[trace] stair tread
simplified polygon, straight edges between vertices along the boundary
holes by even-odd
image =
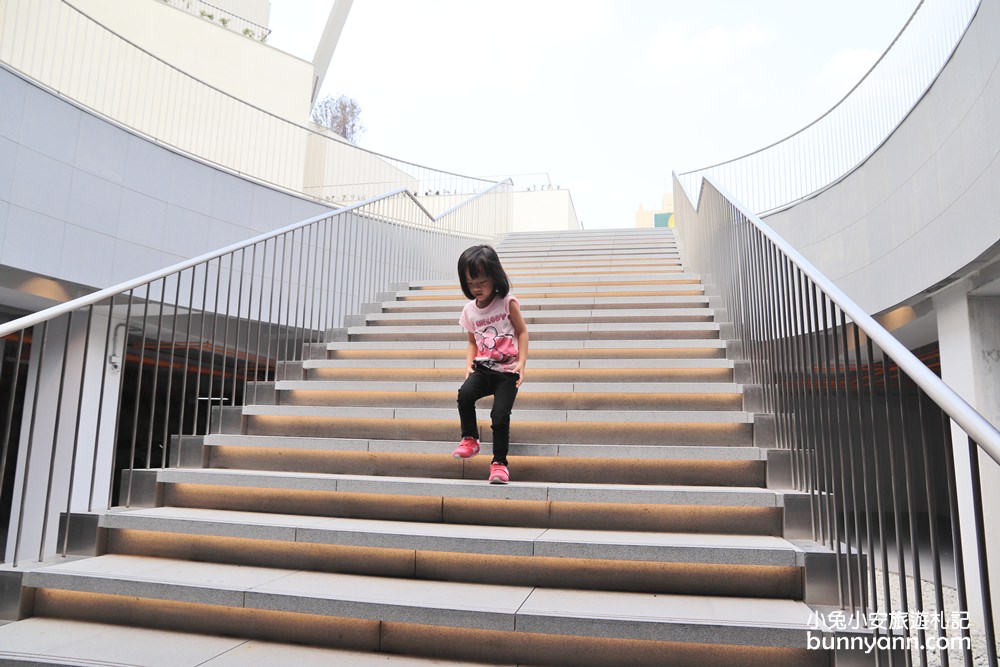
[[[72,665],[79,667],[108,667],[112,665],[141,665],[145,667],[242,667],[246,665],[294,665],[298,667],[328,667],[332,665],[349,665],[353,667],[373,667],[387,665],[394,667],[472,667],[485,664],[479,663],[347,650],[247,639],[237,637],[143,628],[55,618],[34,617],[0,627],[0,662],[35,664]]]
[[[708,307],[696,307],[694,308],[647,308],[625,309],[564,309],[547,311],[543,309],[523,309],[522,314],[527,321],[543,318],[592,318],[596,317],[649,318],[669,316],[674,317],[689,317],[693,316],[710,317],[716,310]],[[459,317],[453,312],[428,312],[424,313],[370,313],[365,315],[366,322],[421,320],[457,322]]]
[[[783,538],[771,536],[698,533],[665,533],[495,526],[312,516],[179,507],[157,507],[112,512],[101,516],[100,525],[106,528],[178,532],[328,544],[549,557],[582,557],[614,560],[796,566],[802,564],[801,549]]]
[[[660,369],[732,369],[735,365],[732,360],[720,358],[687,358],[673,359],[623,357],[607,359],[547,359],[531,360],[528,366],[528,373],[533,369],[630,369],[637,368]],[[444,357],[437,359],[313,359],[302,361],[304,369],[352,368],[444,368],[463,369],[465,364],[464,359],[459,357]]]
[[[40,568],[25,574],[25,584],[37,588],[62,588],[117,595],[181,600],[190,602],[402,622],[523,632],[700,642],[751,643],[755,645],[805,647],[807,631],[814,630],[811,609],[800,601],[771,599],[572,590],[409,579],[195,562],[145,556],[104,555]]]
[[[519,395],[535,393],[563,393],[567,392],[582,393],[667,394],[735,394],[743,392],[743,385],[729,382],[675,382],[669,383],[655,382],[525,382],[519,390]],[[275,383],[276,391],[334,391],[353,392],[361,391],[380,392],[445,392],[454,393],[461,384],[461,377],[453,381],[350,381],[322,380],[282,380]]]
[[[166,468],[157,470],[157,480],[162,483],[178,484],[191,483],[308,491],[472,498],[525,500],[549,502],[576,502],[707,505],[726,506],[782,507],[783,495],[770,489],[755,487],[732,487],[546,482],[522,482],[514,481],[505,485],[490,484],[482,480],[428,478],[228,469],[188,469]]]
[[[583,458],[665,459],[678,460],[734,460],[753,461],[766,459],[766,450],[758,447],[742,446],[573,444],[538,444],[513,441],[510,445],[510,455],[515,457],[532,456]],[[205,436],[205,444],[211,446],[277,447],[283,448],[340,451],[356,451],[447,455],[455,445],[455,441],[411,440],[390,440],[370,438],[336,438],[296,436],[223,434],[216,433]]]
[[[543,273],[533,277],[520,279],[513,288],[545,286],[592,281],[598,284],[607,282],[628,281],[634,281],[649,284],[660,282],[697,281],[701,279],[701,275],[690,273],[664,272],[644,272],[640,274],[621,274],[603,271],[595,271],[591,274],[578,276],[547,275]],[[412,281],[408,283],[410,289],[433,288],[439,288],[456,289],[456,282],[450,279],[439,280]]]
[[[539,324],[532,325],[532,334],[545,333],[574,332],[661,331],[718,331],[720,324],[713,322],[646,322],[596,323],[583,322],[579,323]],[[439,325],[423,325],[403,326],[381,325],[376,327],[358,326],[348,327],[348,335],[402,333],[414,334],[427,333],[452,333],[459,337],[462,333],[457,318],[451,326]]]
[[[556,340],[531,341],[531,351],[544,350],[611,349],[619,349],[627,350],[631,348],[648,349],[682,349],[686,348],[705,349],[725,349],[727,342],[717,339],[652,339],[640,341],[629,340],[603,339],[581,340],[577,339],[560,341]],[[467,340],[443,341],[439,340],[433,341],[408,340],[405,347],[396,341],[344,341],[327,343],[326,348],[331,351],[359,349],[428,350],[466,350]],[[532,366],[537,361],[532,358]]]
[[[662,284],[642,284],[620,285],[603,284],[585,285],[556,285],[540,287],[524,286],[514,286],[513,293],[520,298],[530,296],[537,297],[547,295],[559,296],[574,295],[578,293],[592,294],[599,296],[624,293],[633,294],[643,294],[649,292],[687,292],[694,291],[702,294],[705,288],[700,284],[688,284],[664,283]],[[395,290],[396,297],[404,299],[418,297],[449,298],[459,298],[464,295],[458,286],[446,289],[422,290]]]
[[[588,423],[596,422],[607,423],[693,423],[752,424],[754,420],[753,414],[734,410],[678,410],[674,411],[632,410],[536,410],[515,408],[510,414],[513,423],[547,422]],[[419,407],[322,406],[273,405],[250,405],[242,407],[243,416],[273,416],[368,419],[455,420],[455,408]],[[488,420],[490,415],[490,408],[476,408],[477,415],[480,420]]]
[[[642,308],[651,308],[657,305],[699,303],[706,303],[708,298],[703,295],[667,295],[645,296],[638,297],[618,296],[593,297],[529,298],[519,299],[522,311],[531,311],[559,306],[596,307],[629,304],[640,304]],[[428,305],[419,301],[382,301],[382,308],[391,308],[399,310],[419,309]],[[460,312],[462,308],[469,300],[463,295],[450,300],[436,300],[434,306],[455,308],[455,312]]]

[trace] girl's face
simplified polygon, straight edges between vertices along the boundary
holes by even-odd
[[[493,279],[487,275],[483,274],[474,278],[470,275],[467,269],[465,276],[467,286],[477,302],[477,306],[483,307],[489,304],[495,294],[495,287]]]

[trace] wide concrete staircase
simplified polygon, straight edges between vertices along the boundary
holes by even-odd
[[[46,664],[242,665],[247,664],[450,664],[454,661],[535,665],[830,665],[832,654],[807,648],[812,603],[826,602],[804,567],[810,559],[822,570],[826,552],[786,538],[800,495],[767,487],[768,420],[756,414],[754,392],[741,384],[738,348],[726,342],[727,325],[697,277],[685,272],[671,231],[616,231],[510,235],[499,247],[529,327],[531,342],[526,378],[512,413],[511,484],[488,485],[489,448],[468,462],[450,458],[459,435],[455,394],[463,376],[465,336],[456,324],[464,299],[455,281],[403,285],[357,316],[339,338],[282,370],[284,379],[249,392],[255,403],[225,413],[222,431],[180,451],[182,466],[156,471],[151,506],[102,514],[100,556],[63,561],[26,574],[31,618],[0,628],[0,659]],[[483,440],[489,442],[489,399],[480,402]]]

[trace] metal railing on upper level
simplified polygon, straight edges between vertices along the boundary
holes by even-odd
[[[433,200],[446,196],[449,206],[491,187],[498,181],[467,176],[422,166],[363,149],[317,126],[305,127],[252,105],[191,76],[122,37],[62,0],[0,0],[0,64],[75,103],[158,143],[259,182],[342,207],[397,189],[406,189],[426,200],[430,208],[444,209]],[[470,233],[492,234],[488,231],[466,230]],[[437,224],[433,218],[424,223]]]
[[[160,0],[165,3],[209,21],[216,22],[221,26],[255,40],[265,42],[271,33],[270,29],[224,9],[216,5],[200,0]]]
[[[776,416],[777,446],[789,455],[792,487],[808,494],[815,540],[835,551],[844,617],[854,619],[878,641],[879,664],[926,664],[929,657],[941,664],[997,665],[979,464],[980,451],[1000,464],[1000,432],[764,222],[710,179],[702,180],[697,207],[688,199],[675,175],[674,185],[677,227],[687,264],[721,295],[768,412]],[[979,591],[966,589],[967,573],[978,567]],[[959,491],[971,490],[969,504],[959,500]]]
[[[242,405],[246,393],[274,380],[282,368],[301,359],[310,345],[325,342],[327,333],[394,283],[409,280],[453,278],[458,254],[485,238],[428,228],[429,213],[410,192],[400,191],[298,223],[0,326],[0,515],[11,519],[0,523],[0,563],[42,560],[65,551],[71,515],[131,503],[135,468],[164,467],[177,462],[177,438],[220,429],[225,407]],[[436,218],[445,229],[504,228],[500,221],[509,214],[509,180]],[[471,225],[473,216],[493,219]]]
[[[864,77],[835,106],[809,125],[781,140],[749,154],[720,163],[682,173],[677,176],[689,198],[697,198],[702,177],[712,177],[758,215],[771,213],[810,196],[838,181],[874,153],[901,123],[932,84],[951,56],[978,10],[981,0],[921,0],[901,31]]]

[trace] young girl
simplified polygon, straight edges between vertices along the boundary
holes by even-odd
[[[458,259],[458,275],[463,292],[471,300],[463,309],[459,323],[467,331],[466,378],[458,393],[458,401],[462,440],[453,453],[454,458],[468,459],[476,455],[480,448],[475,402],[485,396],[494,395],[492,412],[493,456],[488,480],[495,484],[506,484],[509,480],[508,461],[510,414],[519,388],[523,381],[528,349],[528,334],[517,298],[510,294],[509,280],[494,249],[486,244],[469,248]]]

